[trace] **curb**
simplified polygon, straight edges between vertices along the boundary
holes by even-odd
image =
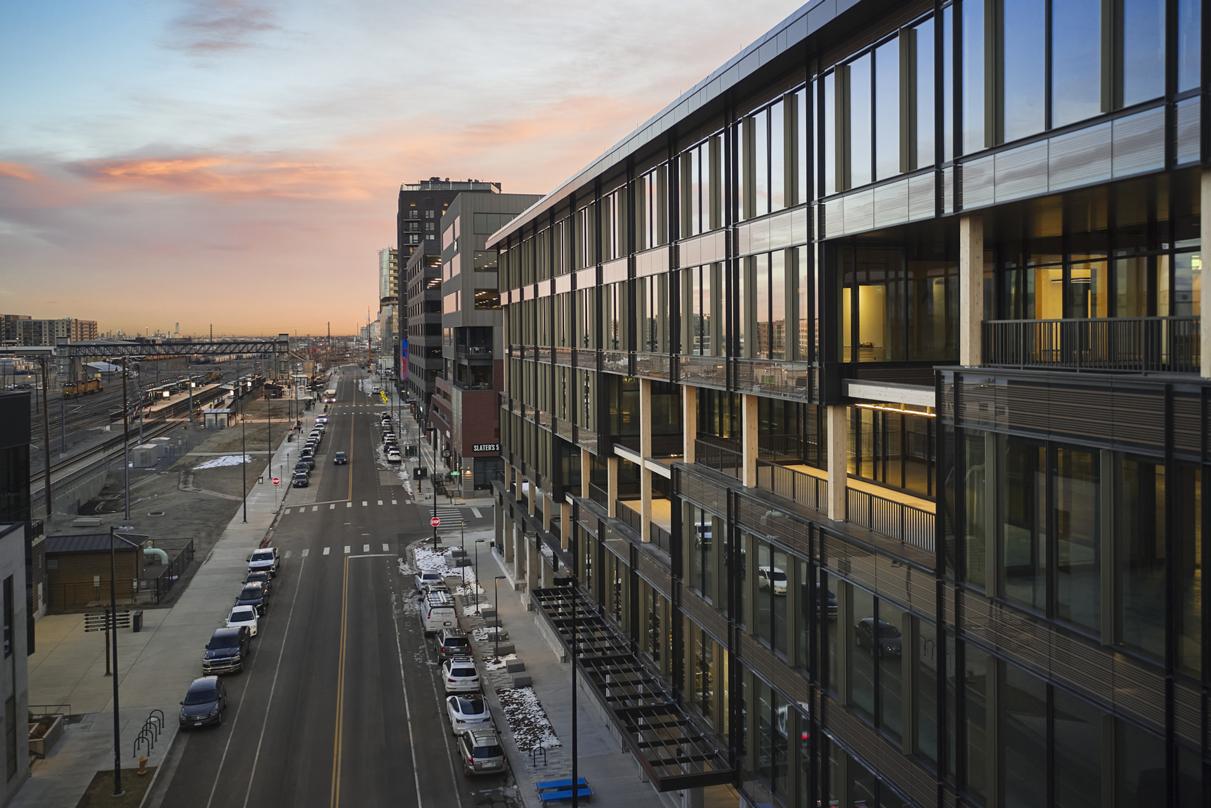
[[[160,772],[165,766],[176,740],[180,733],[179,729],[173,736],[166,749],[161,764],[156,767],[145,793],[139,804],[139,808],[147,808],[148,802],[154,792]]]

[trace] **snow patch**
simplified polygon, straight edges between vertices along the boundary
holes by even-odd
[[[204,470],[216,468],[238,466],[249,461],[248,455],[225,455],[207,460],[193,468],[194,471]]]
[[[519,751],[526,754],[536,748],[552,749],[562,745],[555,733],[548,717],[531,687],[502,690],[498,694],[509,728]]]

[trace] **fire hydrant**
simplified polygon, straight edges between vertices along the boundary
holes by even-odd
[[[147,769],[148,757],[145,755],[140,755],[138,762],[138,767],[136,773],[140,776],[145,776],[147,773]]]

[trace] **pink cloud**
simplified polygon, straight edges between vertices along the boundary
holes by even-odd
[[[6,177],[19,180],[26,182],[35,182],[38,178],[34,171],[26,166],[18,163],[0,161],[0,177]]]

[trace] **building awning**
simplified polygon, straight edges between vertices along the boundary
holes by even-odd
[[[44,545],[46,554],[50,555],[76,553],[89,553],[106,552],[110,551],[111,535],[107,532],[99,534],[68,534],[47,536]],[[147,540],[148,536],[136,536],[132,534],[114,534],[112,540],[116,551],[123,552],[140,549],[140,545],[131,539]]]
[[[556,632],[562,644],[570,653],[572,636],[572,608],[575,601],[577,630],[577,663],[598,699],[619,729],[628,746],[657,790],[663,792],[731,783],[735,777],[725,749],[676,702],[660,677],[637,658],[623,635],[607,622],[592,602],[569,582],[560,586],[533,590],[532,599],[537,609]]]

